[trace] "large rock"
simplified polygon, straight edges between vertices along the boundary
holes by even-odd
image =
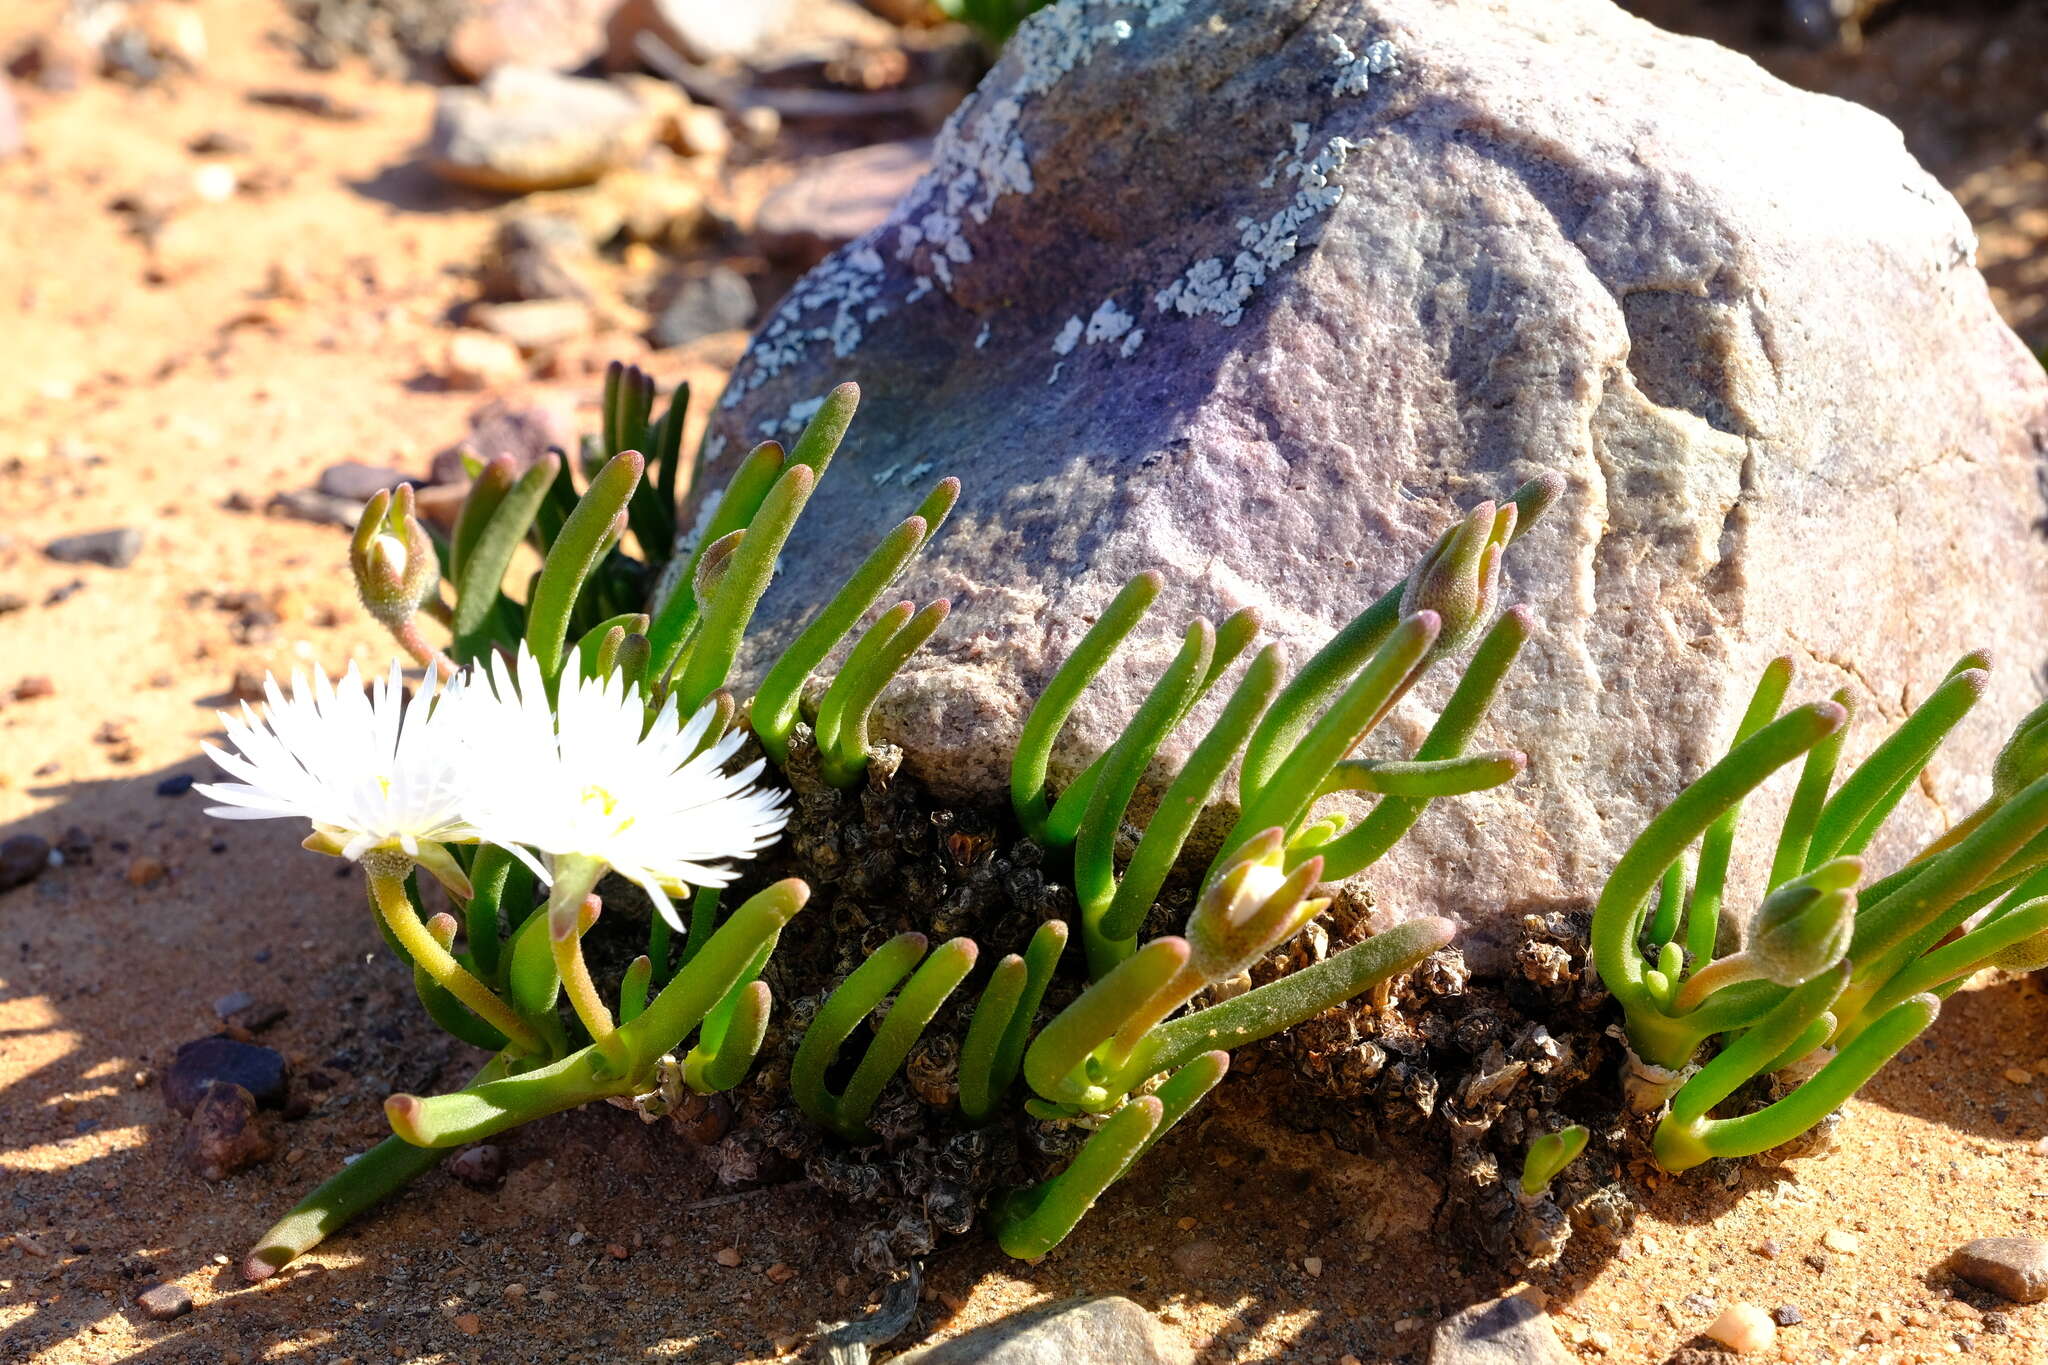
[[[1545,621],[1479,743],[1526,748],[1531,770],[1509,790],[1440,802],[1371,878],[1389,914],[1436,912],[1507,926],[1503,910],[1589,898],[1627,840],[1723,747],[1763,662],[1791,651],[1803,699],[1846,685],[1864,712],[1849,752],[1858,756],[1969,647],[1990,646],[2006,661],[1990,698],[1956,737],[1895,826],[1923,836],[1979,796],[2003,729],[2032,703],[2048,596],[2039,475],[2048,442],[2048,382],[1987,302],[1966,218],[1876,114],[1784,86],[1735,53],[1666,34],[1600,0],[1303,0],[1063,2],[1030,20],[939,140],[934,169],[881,226],[799,281],[737,367],[704,447],[713,489],[756,440],[791,435],[833,381],[858,379],[868,398],[760,617],[762,644],[778,647],[937,477],[959,474],[967,490],[951,525],[898,591],[953,599],[953,619],[882,704],[878,727],[941,790],[997,797],[1028,704],[1123,579],[1157,565],[1172,582],[1160,610],[1084,701],[1055,769],[1068,775],[1111,740],[1163,666],[1187,617],[1254,603],[1298,659],[1401,575],[1457,511],[1548,469],[1566,478],[1564,500],[1510,555],[1506,591]],[[1441,668],[1373,742],[1412,741],[1451,680]],[[1771,841],[1752,828],[1751,867]]]

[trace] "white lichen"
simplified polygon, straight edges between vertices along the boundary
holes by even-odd
[[[1384,39],[1369,43],[1363,56],[1355,55],[1341,35],[1327,34],[1324,40],[1339,70],[1333,85],[1333,93],[1342,96],[1360,96],[1368,92],[1371,77],[1381,75],[1395,68],[1398,61],[1396,49]]]
[[[1146,331],[1141,327],[1135,327],[1127,333],[1119,350],[1120,357],[1126,359],[1135,354],[1144,341]]]
[[[1080,342],[1084,331],[1084,324],[1078,316],[1070,316],[1062,327],[1051,344],[1051,349],[1055,355],[1064,357],[1071,354]]]
[[[1134,319],[1119,308],[1113,299],[1104,299],[1088,320],[1084,340],[1091,345],[1116,340],[1124,336],[1133,327]]]
[[[1300,185],[1287,204],[1265,219],[1239,218],[1239,250],[1227,266],[1221,257],[1208,257],[1194,263],[1176,280],[1154,296],[1155,309],[1191,317],[1211,314],[1227,327],[1237,325],[1253,292],[1299,251],[1301,231],[1342,200],[1344,189],[1331,178],[1345,163],[1354,144],[1342,137],[1331,137],[1312,158],[1291,160],[1280,174]]]
[[[976,350],[984,349],[992,335],[992,324],[985,322],[979,331],[973,344]]]

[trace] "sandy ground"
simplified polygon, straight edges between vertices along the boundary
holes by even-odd
[[[237,669],[385,662],[390,651],[350,600],[340,531],[221,507],[236,492],[258,505],[344,457],[416,468],[460,435],[477,395],[444,392],[429,377],[490,226],[491,202],[439,190],[409,163],[432,97],[428,88],[304,74],[262,37],[274,11],[252,0],[203,2],[213,49],[204,81],[139,91],[98,81],[65,98],[24,93],[38,151],[0,175],[0,586],[30,604],[0,618],[0,698],[26,676],[48,677],[52,695],[0,705],[0,834],[81,832],[91,852],[0,899],[0,1304],[0,1362],[740,1360],[796,1357],[815,1321],[858,1315],[876,1285],[842,1266],[830,1213],[798,1185],[723,1196],[686,1144],[608,1109],[563,1116],[514,1135],[506,1187],[481,1193],[440,1175],[267,1285],[245,1289],[230,1265],[274,1215],[380,1133],[384,1092],[456,1084],[475,1059],[427,1026],[370,928],[357,883],[278,828],[207,821],[198,798],[156,795],[162,777],[205,770],[195,751]],[[1954,999],[1936,1028],[1854,1102],[1836,1152],[1723,1189],[1670,1181],[1620,1247],[1580,1246],[1537,1282],[1568,1345],[1589,1360],[1682,1359],[1720,1305],[1794,1306],[1777,1357],[1791,1362],[2048,1359],[2048,1306],[2005,1310],[1939,1271],[1946,1252],[1970,1236],[2041,1231],[2048,1191],[2048,999],[2030,983],[1990,982]],[[1046,1297],[1115,1291],[1144,1302],[1213,1361],[1421,1360],[1440,1317],[1510,1286],[1433,1242],[1434,1189],[1397,1156],[1353,1157],[1260,1116],[1253,1082],[1203,1126],[1185,1127],[1043,1264],[1021,1266],[972,1241],[932,1259],[922,1330],[951,1333]],[[219,1185],[206,1185],[175,1157],[180,1127],[148,1079],[181,1042],[216,1030],[211,1001],[238,988],[290,1007],[261,1038],[291,1058],[305,1116],[277,1124],[278,1157]],[[182,214],[150,253],[107,204],[153,176],[192,167],[187,141],[217,128],[240,133],[267,189]],[[125,524],[145,529],[146,549],[127,571],[51,564],[37,548],[54,535]],[[369,111],[349,125],[244,103],[248,87],[322,88]],[[197,1310],[159,1325],[133,1304],[138,1288],[161,1279],[188,1287]],[[0,11],[0,52],[49,21],[54,0],[27,0]],[[715,348],[654,359],[665,375],[713,369]],[[254,591],[274,625],[215,603]],[[276,266],[298,285],[269,298]],[[150,859],[168,874],[140,888]]]

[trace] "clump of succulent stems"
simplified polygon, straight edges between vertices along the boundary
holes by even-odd
[[[1780,713],[1793,675],[1789,658],[1767,665],[1729,751],[1649,823],[1612,872],[1594,913],[1593,946],[1598,971],[1623,1010],[1634,1063],[1633,1097],[1644,1108],[1670,1101],[1652,1140],[1658,1162],[1676,1172],[1714,1158],[1754,1155],[1791,1141],[1825,1118],[1936,1018],[1940,1001],[1985,966],[2026,969],[2048,960],[2048,707],[2033,713],[2016,730],[1996,760],[1989,799],[1901,866],[1879,878],[1866,875],[1865,851],[1947,737],[1981,697],[1988,679],[1988,658],[1972,653],[1861,763],[1839,772],[1852,705],[1846,692]],[[1723,901],[1742,802],[1765,780],[1798,761],[1802,769],[1774,848],[1765,897],[1741,943],[1723,926]],[[1775,1074],[1791,1087],[1781,1098],[1754,1112],[1716,1119],[1712,1112],[1752,1079]],[[1710,1041],[1719,1050],[1697,1070],[1688,1070]]]
[[[1073,864],[1088,986],[1041,1028],[1037,1014],[1071,931],[1058,921],[985,970],[960,1058],[959,1107],[972,1125],[1004,1119],[1021,1079],[1029,1113],[1091,1126],[1088,1142],[1060,1174],[1000,1201],[996,1232],[1013,1255],[1040,1256],[1063,1238],[1098,1195],[1224,1075],[1229,1049],[1268,1036],[1386,981],[1450,940],[1449,921],[1417,918],[1255,990],[1237,981],[1325,906],[1313,888],[1370,866],[1411,827],[1430,800],[1502,784],[1524,767],[1521,754],[1465,751],[1532,624],[1525,607],[1495,615],[1502,552],[1557,495],[1548,478],[1458,521],[1406,581],[1375,602],[1289,679],[1275,645],[1257,653],[1165,795],[1120,874],[1112,854],[1142,773],[1168,737],[1257,637],[1251,613],[1189,627],[1182,652],[1117,741],[1053,802],[1045,789],[1051,747],[1077,701],[1162,588],[1156,573],[1134,579],[1086,635],[1032,712],[1015,757],[1012,795],[1024,831]],[[616,365],[606,379],[604,428],[571,463],[551,454],[522,471],[508,457],[471,463],[474,484],[449,537],[437,538],[417,519],[409,487],[371,499],[349,555],[363,602],[417,662],[473,688],[515,691],[504,659],[519,655],[516,703],[639,699],[649,726],[697,716],[681,742],[722,759],[744,726],[771,764],[786,765],[797,724],[809,723],[825,780],[852,788],[869,767],[869,713],[886,684],[946,619],[946,603],[896,603],[859,628],[955,504],[958,481],[943,479],[767,668],[745,702],[732,693],[734,661],[784,545],[853,417],[858,390],[835,388],[791,448],[759,444],[705,508],[694,536],[677,538],[682,392],[657,421],[652,380]],[[555,853],[545,898],[523,851],[459,835],[366,853],[317,834],[308,846],[362,860],[378,920],[437,1024],[495,1055],[460,1092],[386,1101],[394,1136],[348,1166],[275,1226],[244,1264],[252,1279],[268,1275],[459,1145],[600,1098],[657,1118],[690,1092],[727,1090],[745,1077],[765,1034],[772,1001],[760,974],[809,888],[786,880],[722,914],[718,889],[698,885],[678,934],[661,903],[646,948],[607,999],[579,946],[603,907],[593,892],[603,860]],[[789,1082],[804,1111],[843,1140],[863,1143],[877,1098],[949,996],[977,972],[977,945],[907,934],[877,949],[832,994],[804,1034]],[[1136,942],[1144,919],[1226,770],[1240,761],[1239,819],[1214,856],[1183,934]],[[1362,759],[1351,755],[1424,671],[1479,640],[1439,720],[1411,759]],[[888,1013],[836,1094],[828,1082],[841,1047],[885,1001]],[[455,913],[425,917],[413,877],[417,865],[444,883]],[[1343,791],[1377,798],[1363,819],[1315,815],[1319,800]],[[853,641],[829,683],[806,686],[849,636]],[[506,585],[523,550],[538,560],[515,595]]]
[[[1224,1076],[1230,1049],[1271,1036],[1383,983],[1450,941],[1453,925],[1434,916],[1404,922],[1312,966],[1241,994],[1218,991],[1301,931],[1328,903],[1311,890],[1371,865],[1408,830],[1432,798],[1495,787],[1523,770],[1520,753],[1464,751],[1531,628],[1525,607],[1494,617],[1502,552],[1557,496],[1557,482],[1541,478],[1499,507],[1485,502],[1443,535],[1411,576],[1369,607],[1290,680],[1277,645],[1260,650],[1160,801],[1120,876],[1113,855],[1141,777],[1166,740],[1257,638],[1253,613],[1188,626],[1180,652],[1115,742],[1053,802],[1045,789],[1052,746],[1083,692],[1133,630],[1164,585],[1156,573],[1133,578],[1090,628],[1032,709],[1012,762],[1012,807],[1025,832],[1054,854],[1071,857],[1088,988],[1035,1033],[1035,1013],[1070,938],[1065,922],[1042,925],[1024,952],[1003,957],[983,983],[958,1055],[961,1114],[976,1123],[994,1118],[1021,1077],[1032,1116],[1085,1123],[1093,1130],[1074,1162],[1052,1179],[1006,1196],[994,1214],[999,1243],[1014,1256],[1039,1257],[1059,1243],[1102,1191]],[[925,937],[911,932],[884,945],[830,994],[806,1032],[791,1069],[791,1090],[807,1115],[851,1142],[870,1140],[866,1124],[885,1086],[978,959],[978,945],[958,937],[929,952]],[[1226,771],[1241,758],[1240,817],[1215,854],[1182,934],[1136,943],[1142,925]],[[1412,759],[1371,761],[1350,756],[1430,665],[1483,636],[1442,715]],[[848,1037],[894,992],[894,999],[847,1083],[836,1095],[826,1082]],[[1379,798],[1360,821],[1314,815],[1319,798],[1348,790]],[[1207,991],[1225,997],[1185,1014],[1177,1013]]]

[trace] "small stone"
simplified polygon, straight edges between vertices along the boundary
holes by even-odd
[[[504,1286],[501,1292],[503,1298],[516,1302],[523,1300],[527,1295],[528,1291],[526,1285],[520,1282],[513,1282]]]
[[[1320,1277],[1323,1272],[1323,1263],[1320,1257],[1309,1256],[1303,1259],[1302,1266],[1305,1273],[1313,1278]]]
[[[238,1085],[217,1083],[207,1089],[192,1112],[180,1142],[179,1154],[186,1167],[210,1182],[218,1182],[239,1171],[268,1159],[276,1148],[257,1118],[257,1102],[250,1092]]]
[[[34,881],[48,868],[51,848],[46,840],[34,834],[22,833],[10,836],[0,843],[0,892],[5,892]]]
[[[702,276],[681,281],[669,302],[660,308],[649,334],[650,343],[661,349],[685,345],[701,337],[748,326],[754,318],[757,306],[751,284],[738,272],[726,266],[716,266]]]
[[[144,538],[141,531],[132,527],[121,527],[59,538],[50,542],[44,548],[45,557],[63,563],[92,563],[123,570],[132,564],[142,548]]]
[[[799,1272],[793,1267],[785,1263],[778,1262],[767,1269],[766,1276],[772,1283],[783,1284],[796,1277]]]
[[[932,147],[928,141],[881,143],[819,158],[767,196],[757,212],[755,228],[764,250],[779,259],[806,266],[818,263],[830,252],[879,226],[898,202],[929,171]]]
[[[2048,1241],[2032,1237],[2010,1236],[1973,1239],[1949,1257],[1947,1268],[1961,1279],[2015,1303],[2032,1304],[2048,1299]]]
[[[481,0],[463,13],[443,51],[448,62],[468,80],[481,81],[502,66],[523,66],[565,71],[577,70],[603,54],[606,48],[606,22],[619,0]]]
[[[503,337],[479,330],[461,328],[449,338],[443,357],[442,376],[452,389],[485,390],[503,387],[516,383],[525,377],[526,367],[517,345]]]
[[[363,505],[359,500],[337,497],[312,489],[283,490],[272,495],[265,505],[266,513],[314,523],[353,529],[360,517]]]
[[[630,1253],[627,1247],[619,1243],[609,1243],[606,1248],[606,1253],[611,1259],[621,1261],[628,1259]]]
[[[178,1284],[159,1284],[143,1290],[137,1297],[137,1303],[150,1319],[160,1322],[174,1320],[192,1311],[193,1303],[190,1293]]]
[[[1512,1295],[1471,1306],[1443,1321],[1436,1330],[1429,1355],[1429,1365],[1560,1365],[1573,1359],[1559,1339],[1548,1316],[1524,1298]]]
[[[212,1007],[217,1017],[224,1021],[254,1005],[254,999],[248,992],[239,990],[222,996],[215,1000]]]
[[[589,306],[574,298],[554,298],[476,305],[469,310],[467,320],[472,326],[512,342],[521,352],[531,354],[589,335],[595,323]]]
[[[26,701],[46,698],[55,694],[54,682],[47,675],[30,675],[19,680],[13,690],[13,696],[16,701]]]
[[[477,1335],[481,1330],[482,1325],[480,1317],[474,1313],[463,1313],[455,1316],[453,1320],[455,1327],[464,1334],[472,1336]]]
[[[2031,1072],[2017,1066],[2005,1068],[2003,1076],[2010,1083],[2016,1085],[2024,1085],[2031,1084],[2034,1078]]]
[[[1695,1293],[1685,1296],[1680,1305],[1689,1313],[1696,1316],[1710,1317],[1716,1315],[1721,1311],[1718,1302],[1710,1296]]]
[[[393,489],[408,478],[404,472],[394,468],[355,461],[344,461],[329,466],[322,471],[316,484],[316,491],[326,496],[346,499],[358,503],[366,502],[377,493]]]
[[[159,1080],[165,1104],[181,1114],[192,1115],[207,1089],[217,1084],[235,1085],[250,1093],[262,1106],[282,1105],[287,1092],[285,1057],[272,1049],[216,1035],[182,1044]]]
[[[1823,1245],[1830,1251],[1847,1256],[1853,1256],[1859,1253],[1861,1248],[1860,1239],[1853,1233],[1840,1229],[1830,1229],[1822,1238]]]
[[[26,609],[29,605],[28,599],[17,593],[9,592],[0,592],[0,616],[6,615]]]
[[[1770,1316],[1757,1306],[1745,1303],[1730,1306],[1705,1329],[1705,1335],[1737,1354],[1751,1354],[1769,1349],[1775,1344],[1777,1328]]]
[[[177,773],[162,779],[155,785],[155,792],[160,797],[180,797],[191,789],[197,779],[190,773]]]
[[[472,1188],[482,1190],[494,1189],[503,1183],[506,1171],[503,1149],[494,1144],[482,1143],[463,1149],[449,1163],[450,1173],[460,1182]]]
[[[610,170],[630,164],[652,144],[661,120],[630,92],[608,82],[571,77],[529,66],[502,66],[477,87],[445,87],[438,94],[426,159],[435,173],[456,184],[496,191],[519,193],[590,184]]]
[[[1804,1321],[1804,1314],[1796,1305],[1784,1304],[1772,1310],[1772,1317],[1777,1326],[1784,1327],[1796,1325]]]
[[[742,1255],[737,1247],[724,1247],[717,1251],[714,1258],[719,1265],[729,1268],[737,1268],[742,1262]]]
[[[1066,1300],[1020,1312],[961,1336],[892,1357],[892,1365],[1106,1365],[1193,1365],[1194,1353],[1178,1336],[1138,1304],[1117,1295]]]
[[[144,889],[153,887],[164,881],[169,875],[168,868],[158,859],[143,854],[132,860],[126,872],[126,878],[131,885]]]
[[[723,111],[706,106],[693,105],[678,112],[675,118],[673,140],[676,149],[686,155],[722,161],[730,155],[732,136]]]
[[[607,22],[607,68],[614,70],[636,69],[642,64],[637,43],[642,33],[688,59],[700,62],[725,58],[744,58],[758,51],[800,12],[799,0],[752,0],[739,4],[713,4],[695,0],[623,0]]]

